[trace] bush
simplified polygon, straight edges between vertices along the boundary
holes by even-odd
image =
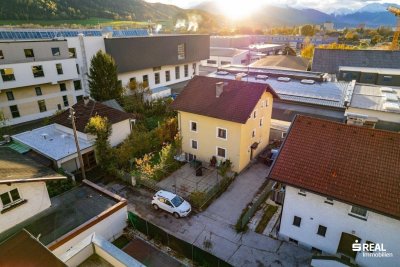
[[[197,191],[195,191],[190,193],[189,198],[190,201],[194,206],[199,208],[205,203],[207,195],[205,192]]]
[[[73,188],[74,186],[72,179],[66,179],[58,180],[46,182],[47,189],[50,197],[53,197],[61,194]]]
[[[242,225],[242,221],[243,219],[246,215],[251,206],[250,207],[251,203],[248,203],[244,209],[243,209],[241,214],[235,226],[235,229],[238,233],[246,231],[248,228],[247,224],[243,226]]]

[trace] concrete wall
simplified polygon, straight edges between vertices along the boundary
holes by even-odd
[[[182,151],[193,154],[198,159],[208,163],[212,156],[217,156],[217,147],[226,149],[226,159],[232,160],[233,166],[233,170],[239,172],[249,163],[251,150],[250,147],[254,142],[260,142],[257,149],[253,153],[254,158],[268,143],[270,123],[272,108],[272,94],[265,92],[255,108],[256,112],[256,118],[253,118],[253,112],[251,118],[249,118],[246,124],[242,124],[223,120],[204,116],[185,112],[179,112],[179,126],[182,138]],[[217,137],[217,128],[222,128],[227,130],[227,139],[222,139]],[[191,131],[190,125],[191,121],[197,122],[197,132]],[[192,140],[198,141],[198,149],[192,149],[191,144]],[[268,101],[268,106],[261,107],[261,101]],[[263,125],[260,127],[259,123],[263,117]],[[252,137],[252,130],[255,130],[255,138]],[[223,160],[221,157],[219,160]]]
[[[335,255],[338,247],[342,232],[352,234],[360,238],[362,243],[369,241],[376,243],[383,243],[386,250],[394,254],[392,258],[370,258],[364,257],[359,252],[356,258],[356,262],[362,266],[398,266],[398,260],[400,256],[400,244],[397,237],[400,230],[400,221],[383,215],[378,214],[372,211],[368,211],[367,220],[356,218],[348,215],[351,209],[351,205],[337,201],[333,201],[333,205],[323,203],[327,198],[310,192],[306,192],[306,196],[298,195],[299,189],[290,186],[286,186],[286,191],[279,234],[280,237],[285,239],[292,238],[298,241],[300,245],[310,248],[314,247],[321,250],[326,253]],[[327,227],[326,235],[323,237],[317,234],[319,224]],[[302,217],[300,227],[294,226],[293,221],[294,216]]]
[[[111,146],[116,146],[123,142],[129,135],[131,132],[131,127],[130,120],[128,119],[112,125],[112,132],[110,138],[110,142]]]
[[[352,113],[366,115],[370,117],[374,117],[377,118],[382,121],[388,122],[392,122],[398,124],[400,124],[400,114],[398,113],[392,112],[388,112],[373,110],[356,108],[352,107],[350,107],[346,110],[345,115],[347,115],[347,113]]]
[[[27,200],[27,202],[22,204],[21,205],[2,214],[0,214],[0,233],[31,217],[50,207],[51,204],[45,182],[30,182],[28,183],[14,183],[10,185],[0,185],[0,194],[11,191],[17,187],[21,199]],[[3,208],[0,200],[1,209]]]
[[[57,248],[52,251],[56,256],[60,256],[69,250],[80,242],[87,237],[93,233],[100,235],[111,242],[123,234],[123,230],[127,225],[126,221],[127,219],[127,205],[121,209],[117,211],[101,221],[89,228]]]

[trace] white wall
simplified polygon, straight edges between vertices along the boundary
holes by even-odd
[[[123,234],[123,230],[127,225],[127,205],[93,226],[89,228],[70,240],[59,247],[52,251],[58,257],[65,253],[84,239],[93,233],[100,235],[111,242]],[[52,246],[50,244],[48,247]]]
[[[131,129],[130,120],[128,119],[114,124],[112,126],[112,132],[109,140],[112,147],[116,146],[121,143],[128,137],[131,132]]]
[[[247,62],[247,56],[248,52],[246,51],[244,52],[231,57],[214,56],[210,56],[209,60],[215,60],[216,62],[216,64],[211,64],[207,63],[207,60],[203,60],[201,61],[201,65],[205,66],[216,67],[221,67],[225,65],[221,65],[223,61],[230,62],[230,64],[235,65],[247,65],[242,63],[242,60],[246,60]]]
[[[382,121],[397,123],[400,123],[400,114],[398,113],[392,112],[388,112],[373,110],[363,109],[350,107],[346,110],[345,115],[346,117],[347,113],[354,113],[359,114],[366,115],[370,117],[375,117]]]
[[[400,255],[400,244],[399,240],[400,226],[400,221],[369,211],[368,210],[367,221],[362,220],[348,215],[351,209],[351,205],[336,201],[331,205],[324,203],[327,198],[307,192],[306,198],[298,194],[299,190],[290,186],[286,186],[286,191],[279,235],[285,239],[292,238],[298,240],[301,245],[311,248],[312,247],[318,248],[324,252],[335,255],[338,247],[342,232],[344,232],[358,236],[363,244],[366,240],[376,243],[383,243],[388,252],[394,253],[394,257],[390,258],[364,258],[359,252],[356,258],[356,262],[363,266],[398,266]],[[316,234],[320,224],[328,228],[325,237]],[[300,227],[292,225],[294,216],[297,216],[302,218]]]
[[[14,183],[9,186],[1,184],[0,187],[0,194],[10,191],[17,188],[21,198],[27,200],[27,202],[22,204],[19,206],[0,215],[0,233],[31,217],[50,207],[51,204],[45,182],[29,182],[27,183]],[[0,200],[0,208],[3,209],[2,204]]]

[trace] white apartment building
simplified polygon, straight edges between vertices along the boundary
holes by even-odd
[[[313,258],[312,266],[348,266],[353,263],[362,266],[397,266],[400,261],[400,245],[398,235],[400,228],[400,205],[398,200],[400,193],[400,170],[399,159],[400,137],[399,133],[372,129],[303,116],[297,116],[291,126],[288,134],[268,177],[278,182],[276,190],[283,198],[283,206],[279,228],[279,237],[310,249],[319,254]],[[336,257],[325,257],[330,254]]]

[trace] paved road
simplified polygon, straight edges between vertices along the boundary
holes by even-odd
[[[310,266],[311,256],[311,252],[289,243],[273,239],[272,238],[249,231],[245,233],[237,234],[233,225],[236,221],[242,210],[253,197],[258,189],[257,184],[262,184],[265,174],[259,177],[253,176],[261,171],[260,166],[257,165],[251,168],[250,172],[239,175],[225,193],[218,199],[205,211],[199,214],[192,215],[187,218],[176,219],[171,215],[165,212],[157,212],[153,210],[150,203],[152,194],[142,189],[130,188],[124,193],[128,201],[128,209],[142,217],[161,227],[170,233],[188,242],[192,243],[206,250],[203,245],[205,240],[211,240],[212,246],[208,251],[235,266]]]

